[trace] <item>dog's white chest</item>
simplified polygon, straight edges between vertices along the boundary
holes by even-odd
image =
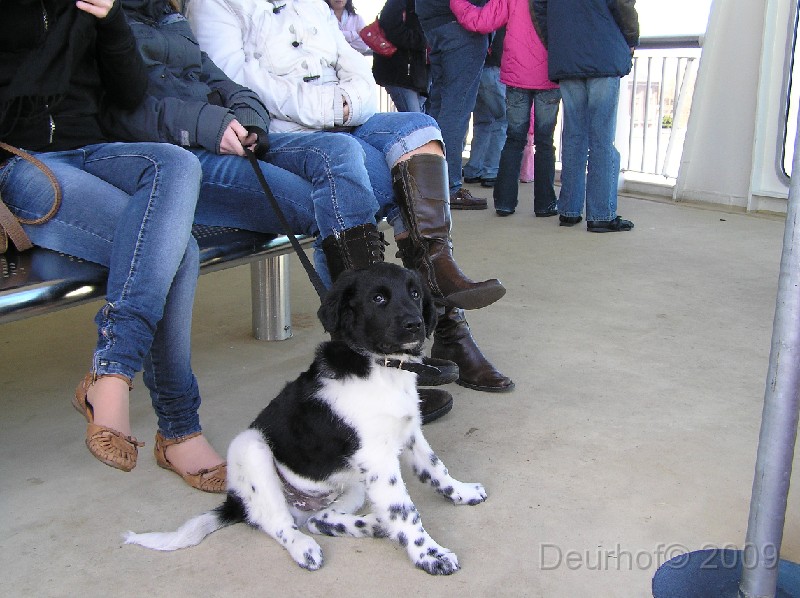
[[[409,372],[386,367],[374,366],[368,378],[354,377],[341,380],[329,380],[324,382],[322,393],[335,413],[345,421],[349,423],[362,434],[369,434],[374,431],[380,431],[383,435],[403,437],[419,419],[418,395],[415,375]]]

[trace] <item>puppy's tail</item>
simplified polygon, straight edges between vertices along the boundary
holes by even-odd
[[[244,521],[243,514],[240,510],[235,508],[236,498],[229,495],[228,500],[217,508],[192,518],[175,531],[171,532],[154,532],[137,534],[131,531],[126,532],[123,536],[125,544],[137,544],[151,549],[163,551],[172,551],[197,545],[207,536],[220,529],[239,522]]]

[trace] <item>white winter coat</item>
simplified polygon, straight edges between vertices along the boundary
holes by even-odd
[[[323,0],[192,0],[188,3],[187,16],[203,51],[234,81],[255,91],[265,104],[271,116],[270,132],[283,132],[319,130],[341,125],[354,126],[362,124],[378,110],[378,92],[368,60],[350,46],[339,29],[336,18]],[[349,119],[343,122],[343,100],[348,102],[350,112]]]

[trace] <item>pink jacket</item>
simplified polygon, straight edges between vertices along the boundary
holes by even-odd
[[[450,7],[459,22],[465,29],[481,33],[490,33],[506,24],[506,33],[500,70],[500,78],[504,84],[525,89],[553,89],[559,86],[548,79],[548,69],[547,52],[532,24],[528,0],[490,0],[482,7],[475,6],[467,0],[450,0]]]

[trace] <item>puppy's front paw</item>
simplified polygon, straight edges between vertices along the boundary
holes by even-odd
[[[425,553],[421,553],[415,563],[416,567],[422,569],[432,575],[449,575],[454,573],[460,569],[456,555],[443,547],[430,547]]]
[[[292,557],[300,567],[312,571],[318,570],[323,564],[323,556],[321,548],[314,539],[299,533],[293,542],[289,543],[285,546]]]
[[[467,504],[468,505],[476,505],[484,502],[487,498],[487,494],[482,484],[476,483],[466,483],[454,481],[451,485],[439,489],[439,491],[453,501],[454,504],[459,505]]]

